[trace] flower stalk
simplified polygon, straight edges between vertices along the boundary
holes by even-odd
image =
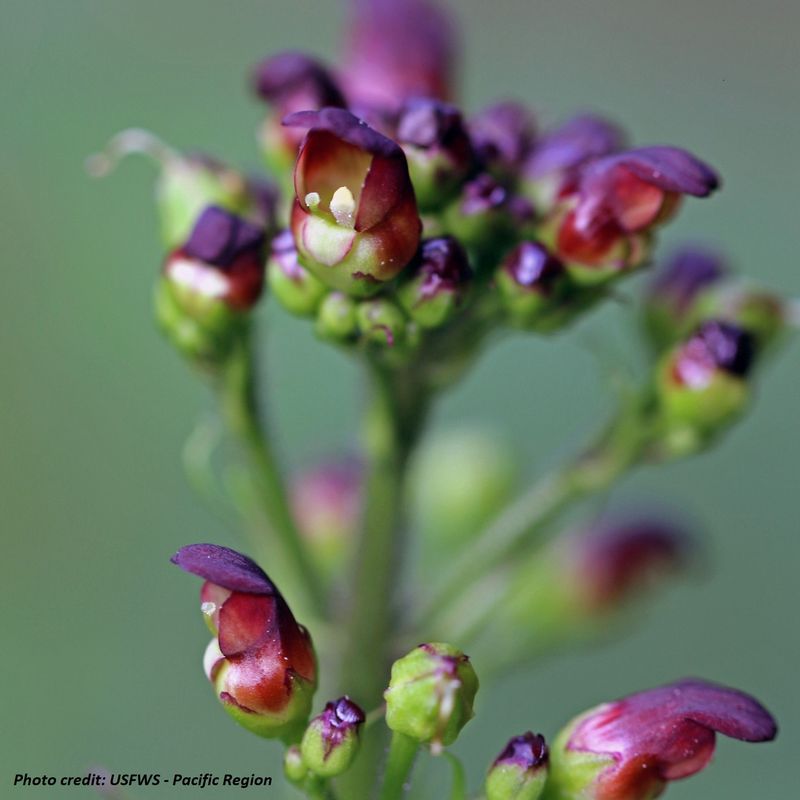
[[[279,544],[282,554],[293,573],[292,587],[303,595],[303,600],[318,617],[325,618],[326,606],[318,577],[293,520],[281,471],[259,411],[251,330],[247,328],[238,339],[231,353],[219,370],[216,381],[221,413],[226,425],[246,457],[257,500],[271,534]]]

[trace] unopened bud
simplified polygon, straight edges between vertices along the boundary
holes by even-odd
[[[423,241],[417,261],[408,269],[408,279],[398,288],[398,299],[411,318],[424,328],[436,328],[451,318],[464,298],[471,278],[471,271],[466,253],[457,240],[452,237],[441,237]]]
[[[488,773],[485,786],[486,792],[486,800],[538,800],[543,793],[548,773],[548,750],[544,737],[540,734],[534,734],[529,731],[524,734],[512,738],[493,763]]]
[[[362,709],[348,697],[344,696],[335,701],[327,703],[323,712],[311,721],[302,739],[301,750],[303,760],[309,770],[321,777],[336,777],[348,769],[357,753],[359,744],[359,731],[366,718]]]
[[[473,702],[478,689],[478,679],[467,656],[451,645],[439,643],[421,645],[392,665],[390,684],[384,695],[386,702],[386,723],[391,730],[401,733],[418,742],[430,744],[435,749],[452,744],[463,727],[473,717]]]

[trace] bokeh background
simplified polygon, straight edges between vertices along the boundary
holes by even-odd
[[[198,665],[206,637],[196,609],[196,585],[169,565],[166,558],[183,543],[209,539],[235,544],[235,538],[192,496],[178,461],[184,439],[210,402],[204,390],[160,338],[151,321],[151,285],[161,257],[151,201],[153,170],[142,161],[127,163],[109,181],[93,182],[83,173],[83,159],[121,127],[148,126],[177,146],[209,150],[242,165],[258,165],[253,132],[262,112],[245,90],[244,72],[260,55],[297,46],[334,58],[343,18],[340,2],[313,0],[3,0],[0,33],[2,228],[0,479],[3,520],[3,641],[0,740],[0,794],[11,797],[14,772],[77,774],[96,762],[118,771],[279,773],[277,749],[230,724],[214,702]],[[790,2],[609,0],[601,3],[461,0],[452,4],[460,14],[466,46],[463,98],[473,110],[497,95],[530,101],[547,123],[580,108],[604,109],[627,125],[639,143],[680,143],[714,163],[726,178],[725,190],[709,202],[690,202],[663,241],[701,238],[724,245],[744,271],[790,294],[800,295],[797,249],[800,5]],[[531,727],[551,735],[574,713],[605,699],[685,675],[701,675],[750,690],[778,714],[783,732],[773,745],[752,747],[721,739],[714,767],[669,791],[672,798],[788,798],[796,792],[800,718],[797,608],[800,351],[795,343],[769,368],[751,416],[712,453],[626,481],[614,502],[647,498],[696,513],[708,534],[711,567],[660,598],[631,635],[593,652],[567,653],[482,691],[478,720],[467,728],[456,750],[467,757],[473,784],[506,737]],[[597,426],[609,404],[603,361],[631,348],[633,308],[600,313],[556,341],[509,338],[441,405],[435,424],[491,419],[516,442],[533,472],[569,452]],[[357,424],[360,399],[356,369],[270,303],[262,310],[272,368],[269,385],[284,452],[297,464],[336,448]],[[27,791],[33,796],[92,796],[87,789]],[[207,792],[208,797],[241,797],[234,789]],[[166,788],[139,796],[171,796]],[[274,786],[270,798],[290,794]]]

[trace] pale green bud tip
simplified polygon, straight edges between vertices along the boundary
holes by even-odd
[[[422,743],[429,743],[435,751],[453,743],[464,726],[473,716],[473,702],[480,683],[468,657],[451,645],[440,643],[422,644],[393,664],[389,686],[384,695],[386,702],[386,723],[389,728]]]

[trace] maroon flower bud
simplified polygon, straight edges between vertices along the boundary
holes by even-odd
[[[685,567],[692,543],[684,531],[661,520],[650,517],[594,527],[584,534],[568,538],[560,547],[569,583],[576,594],[576,601],[587,611],[596,612],[612,610],[620,607],[626,599],[641,589],[650,585],[655,577]]]
[[[503,750],[494,761],[486,779],[486,800],[538,800],[544,789],[548,772],[549,753],[545,739],[541,734],[534,734],[530,731],[511,738]]]
[[[267,576],[252,560],[231,549],[211,544],[197,544],[182,548],[171,560],[182,569],[206,579],[201,591],[202,610],[217,638],[211,642],[204,660],[207,674],[226,710],[240,724],[259,735],[267,737],[289,737],[305,725],[316,686],[316,661],[312,642],[306,629],[297,623],[283,597]]]
[[[609,275],[638,265],[643,259],[634,246],[641,241],[636,235],[645,233],[674,214],[683,193],[705,198],[719,186],[719,179],[712,169],[686,151],[670,147],[649,147],[629,151],[595,160],[583,169],[574,198],[565,200],[568,211],[559,223],[556,238],[557,252],[567,262],[575,265],[574,276],[588,280],[603,279]]]
[[[468,124],[470,136],[479,160],[490,171],[502,179],[513,179],[521,166],[531,153],[536,138],[536,128],[534,119],[525,107],[515,102],[503,102],[488,107],[471,118]]]
[[[201,300],[223,300],[230,308],[241,311],[249,309],[256,302],[263,288],[264,266],[264,235],[263,228],[218,207],[210,206],[202,212],[185,244],[169,256],[164,269],[166,278],[182,293],[195,296]]]
[[[456,45],[453,22],[443,10],[428,0],[351,0],[352,11],[345,51],[346,63],[345,71],[346,91],[351,102],[392,108],[396,108],[409,98],[424,97],[447,99],[451,98]]]
[[[420,208],[424,211],[436,210],[446,204],[458,190],[472,169],[474,158],[472,146],[460,113],[454,106],[433,99],[416,99],[408,102],[401,110],[398,118],[395,138],[402,145],[408,159],[410,174]]]
[[[677,251],[665,262],[648,289],[645,309],[647,330],[658,347],[671,343],[686,333],[686,325],[692,319],[698,297],[711,286],[720,282],[728,274],[728,268],[720,254],[704,248],[686,247]]]
[[[438,327],[451,317],[463,299],[472,276],[466,252],[455,238],[447,236],[423,241],[417,260],[409,271],[409,279],[398,289],[398,299],[411,318],[425,328]]]
[[[284,124],[309,129],[301,147],[294,174],[296,196],[291,225],[301,263],[329,286],[357,296],[372,294],[385,282],[395,277],[413,258],[419,243],[421,227],[405,156],[399,146],[344,110],[325,109],[319,112],[304,112],[290,116]]]
[[[754,698],[742,692],[699,679],[687,679],[635,694],[620,700],[598,706],[575,719],[560,733],[551,750],[551,768],[548,791],[552,785],[552,797],[561,800],[578,796],[587,800],[649,800],[661,794],[669,781],[686,778],[702,770],[710,762],[715,746],[716,732],[746,742],[771,741],[777,734],[777,725],[771,714]]]
[[[548,324],[547,316],[557,312],[567,285],[566,272],[562,263],[541,243],[532,241],[523,241],[504,260],[497,275],[497,285],[512,324],[518,327],[535,329],[542,324]]]

